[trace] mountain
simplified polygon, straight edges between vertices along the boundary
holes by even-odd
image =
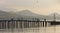
[[[27,18],[38,18],[42,19],[42,15],[39,15],[32,12],[28,10],[24,10],[16,13],[8,12],[7,12],[0,10],[0,19],[3,18],[3,19],[14,18],[22,18],[20,17]]]
[[[39,18],[41,20],[45,19],[50,20],[54,20],[54,14],[55,14],[55,18],[58,20],[60,20],[60,14],[57,13],[53,13],[49,15],[42,15],[34,13],[28,10],[23,10],[15,13],[13,12],[7,12],[0,10],[0,19],[3,18],[7,18],[5,19],[10,18],[21,18],[21,17],[29,19],[35,18]]]
[[[26,18],[31,18],[29,17],[34,18],[35,17],[41,19],[39,20],[43,19],[52,20],[54,20],[54,14],[55,14],[56,19],[59,20],[60,18],[60,14],[57,13],[53,13],[49,15],[42,15],[34,13],[28,10],[22,10],[24,11],[20,11],[16,13],[16,14]]]
[[[23,10],[16,13],[16,14],[26,18],[36,18],[34,17],[42,19],[44,16],[45,15],[40,15],[32,12],[28,10]]]
[[[28,10],[25,10],[15,13],[26,18],[31,18],[29,17],[34,18],[35,17],[40,19],[41,20],[45,19],[50,20],[54,20],[54,14],[55,14],[55,17],[58,21],[60,18],[60,14],[56,13],[51,13],[53,14],[47,15],[42,15],[34,13]]]
[[[0,18],[12,17],[11,16],[8,12],[1,11],[0,9]]]
[[[16,13],[16,14],[18,14],[18,15],[22,15],[22,16],[40,16],[39,14],[36,14],[28,10],[24,10]],[[42,15],[41,16],[42,16]]]
[[[16,17],[18,16],[14,13],[7,12],[0,10],[0,19],[3,18],[11,18]]]

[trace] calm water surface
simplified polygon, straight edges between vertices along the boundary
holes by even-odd
[[[8,29],[10,30],[6,29],[7,30],[3,29],[5,30],[0,29],[0,33],[60,33],[60,25],[58,25],[56,26],[46,27],[34,28],[29,28],[17,29]]]

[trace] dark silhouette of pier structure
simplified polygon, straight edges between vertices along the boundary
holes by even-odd
[[[19,20],[17,19],[17,20],[15,20],[13,18],[11,20],[0,20],[0,29],[9,29],[9,28],[31,28],[31,27],[40,27],[40,24],[41,24],[42,26],[41,27],[43,26],[44,27],[44,22],[46,22],[46,24],[48,23],[46,21],[41,21],[38,18],[37,20],[32,20],[32,21],[31,20],[23,20],[21,19]],[[40,22],[42,22],[40,23]],[[41,24],[41,23],[43,23]],[[43,25],[42,25],[43,24]]]
[[[34,20],[26,20],[20,19],[14,20],[12,17],[11,20],[0,20],[0,29],[9,29],[14,28],[12,29],[17,28],[26,28],[39,27],[46,27],[54,25],[60,25],[60,22],[58,21],[46,21],[46,19],[45,19],[42,21],[38,19]]]

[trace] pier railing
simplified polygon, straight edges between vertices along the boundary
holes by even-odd
[[[41,21],[39,19],[35,20],[24,20],[20,19],[16,20],[12,19],[10,20],[0,20],[0,29],[10,29],[13,28],[13,29],[17,28],[15,29],[20,28],[26,28],[39,27],[47,27],[48,26],[48,22],[45,21],[47,20]]]

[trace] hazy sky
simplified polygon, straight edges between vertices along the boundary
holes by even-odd
[[[9,11],[7,10],[14,11],[19,11],[27,9],[32,11],[33,12],[40,14],[47,15],[51,13],[58,12],[56,13],[60,13],[60,0],[0,0],[0,10],[2,10]]]

